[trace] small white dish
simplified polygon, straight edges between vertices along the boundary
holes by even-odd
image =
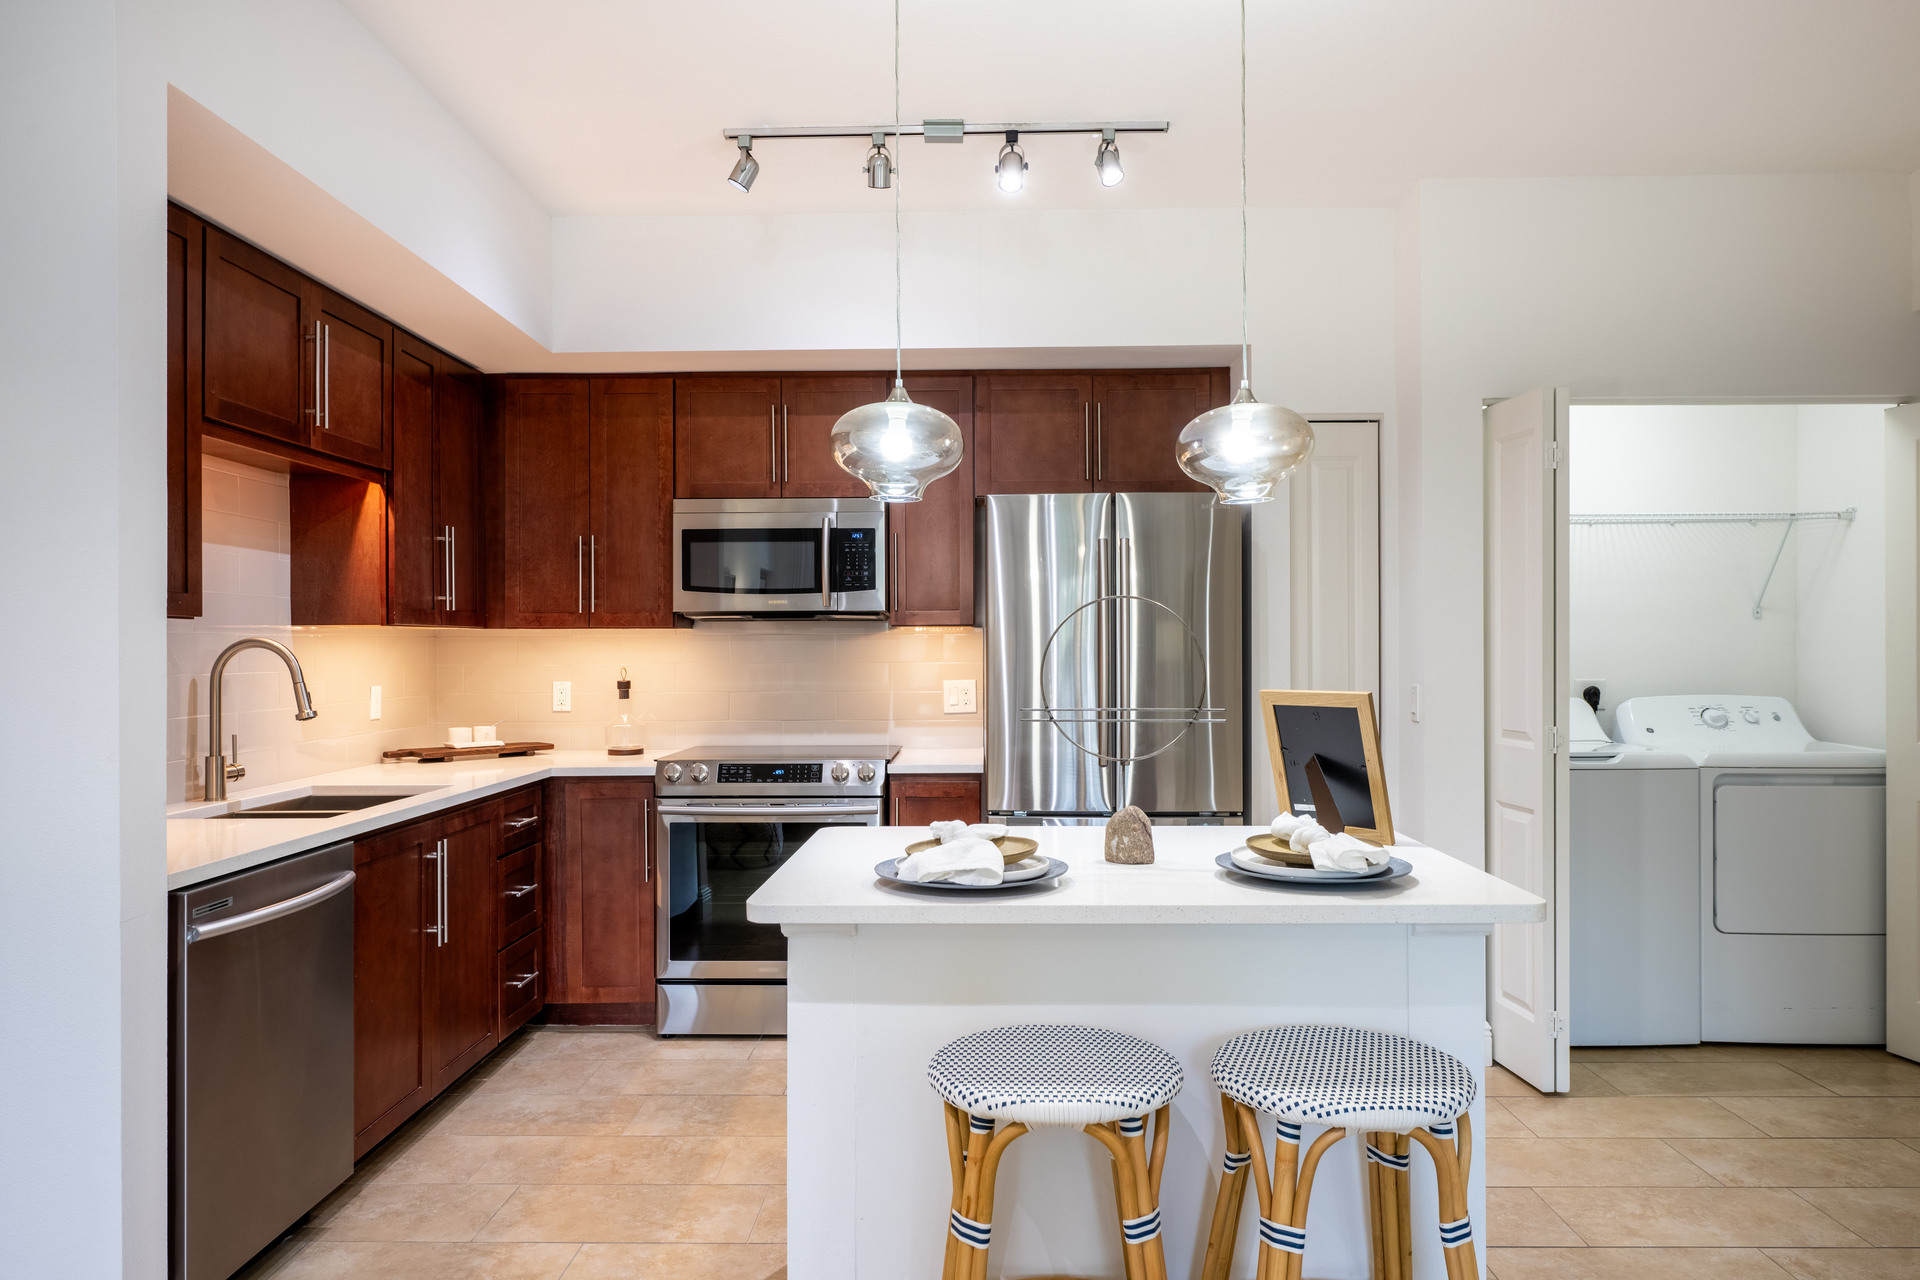
[[[500,747],[508,744],[503,740],[496,739],[488,741],[444,742],[443,746],[451,748],[479,748]]]

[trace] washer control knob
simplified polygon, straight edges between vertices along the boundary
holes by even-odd
[[[860,782],[865,783],[872,782],[877,774],[873,765],[869,763],[863,763],[858,766],[857,775]]]
[[[1760,723],[1760,716],[1758,712],[1751,708],[1745,708],[1742,713],[1743,719],[1750,724],[1756,724]]]
[[[691,766],[690,772],[690,780],[696,784],[704,784],[710,776],[708,767],[702,763],[696,763]]]
[[[1731,719],[1725,710],[1717,707],[1711,707],[1702,712],[1701,717],[1703,724],[1716,729],[1728,727]]]
[[[661,766],[660,772],[663,779],[670,783],[676,782],[681,778],[682,768],[678,763],[667,763]]]
[[[845,762],[837,762],[831,766],[830,775],[833,782],[837,784],[845,784],[851,775],[849,767]]]

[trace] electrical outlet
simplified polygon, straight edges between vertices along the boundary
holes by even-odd
[[[944,710],[946,714],[973,714],[976,710],[976,682],[972,680],[948,680],[943,682],[944,688]]]
[[[1597,709],[1612,709],[1606,694],[1607,681],[1603,679],[1575,679],[1571,685],[1573,697],[1585,698],[1587,689],[1591,687],[1597,690],[1596,699],[1599,705]]]
[[[369,720],[379,720],[382,716],[382,687],[374,684],[371,688],[369,711]]]
[[[552,685],[552,710],[556,712],[571,712],[571,681],[554,681]]]

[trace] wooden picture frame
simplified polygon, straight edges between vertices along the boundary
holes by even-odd
[[[1277,798],[1282,812],[1318,813],[1317,794],[1334,802],[1347,833],[1382,846],[1394,844],[1394,833],[1372,694],[1366,691],[1261,690],[1259,699]],[[1318,778],[1309,779],[1309,764],[1317,766]]]

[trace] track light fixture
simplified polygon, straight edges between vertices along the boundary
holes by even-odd
[[[886,133],[876,131],[872,136],[872,145],[863,168],[869,189],[887,189],[892,186],[893,172],[893,159],[886,145]]]
[[[744,133],[737,138],[740,155],[728,178],[728,183],[743,193],[749,191],[759,171],[759,166],[751,151],[752,137]]]
[[[996,180],[1000,190],[1009,193],[1018,193],[1023,189],[1025,172],[1029,167],[1018,145],[1018,130],[1008,129],[1005,134],[1005,143],[1000,152],[995,166]]]
[[[1094,165],[1103,186],[1111,187],[1119,184],[1124,177],[1114,129],[1104,129],[1094,161]]]

